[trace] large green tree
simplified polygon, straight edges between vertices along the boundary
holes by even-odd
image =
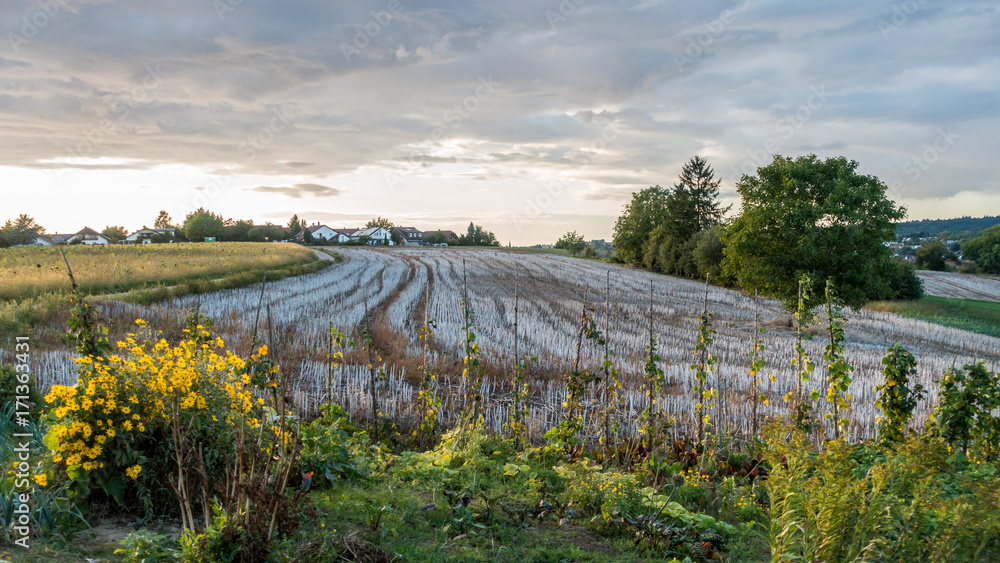
[[[565,233],[555,244],[554,247],[558,249],[565,249],[573,256],[577,255],[585,249],[587,245],[584,239],[584,236],[579,234],[575,231]]]
[[[214,213],[203,208],[199,209],[187,215],[183,226],[183,231],[186,238],[193,242],[198,242],[202,241],[207,237],[215,237],[220,238],[224,236],[225,231],[224,222],[221,216]]]
[[[614,229],[613,245],[619,258],[624,262],[636,265],[642,265],[646,243],[653,231],[664,222],[667,206],[667,199],[670,194],[669,190],[657,185],[642,190],[633,194],[631,202],[626,205],[622,215],[617,219]]]
[[[108,238],[111,243],[116,243],[126,238],[128,234],[124,227],[118,226],[107,226],[103,231],[102,229],[101,234]]]
[[[915,255],[916,266],[921,269],[936,271],[945,271],[947,268],[947,261],[952,260],[956,260],[957,256],[946,247],[943,241],[936,240],[925,244],[916,250]]]
[[[21,214],[14,221],[8,220],[0,230],[0,247],[27,245],[35,244],[38,236],[45,233],[45,229],[40,225],[30,216],[26,214]]]
[[[1000,225],[996,225],[983,231],[981,236],[974,239],[970,240],[962,245],[963,259],[976,261],[979,265],[980,270],[984,273],[1000,274]]]
[[[154,222],[154,228],[159,229],[173,228],[171,216],[165,210],[161,210],[158,215]]]
[[[725,258],[724,269],[746,289],[781,298],[791,309],[796,299],[799,279],[806,273],[820,286],[829,279],[845,303],[852,307],[859,307],[869,300],[895,297],[899,290],[890,286],[894,269],[891,252],[884,243],[893,239],[896,222],[905,217],[905,210],[886,198],[886,185],[876,177],[857,173],[858,163],[842,157],[820,160],[814,154],[795,158],[775,156],[772,163],[760,168],[754,176],[744,175],[737,186],[742,198],[742,212],[727,229],[723,237]],[[822,291],[813,291],[809,306],[817,305],[822,296]]]

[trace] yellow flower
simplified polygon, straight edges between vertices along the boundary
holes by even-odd
[[[38,474],[34,475],[34,480],[39,486],[44,487],[47,485],[47,474],[41,473],[43,474]]]
[[[126,470],[126,474],[133,480],[137,479],[142,469],[141,465],[134,465]]]

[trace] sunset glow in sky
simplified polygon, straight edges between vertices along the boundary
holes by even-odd
[[[519,0],[495,2],[394,0],[335,2],[324,0],[39,0],[0,5],[0,187],[0,222],[28,212],[52,233],[122,224],[129,232],[151,223],[163,208],[177,221],[201,205],[229,218],[285,223],[292,214],[335,227],[357,227],[376,214],[416,228],[463,230],[470,220],[493,230],[504,244],[550,243],[567,230],[609,240],[615,219],[632,192],[652,184],[672,185],[686,160],[701,154],[716,168],[726,202],[738,202],[734,182],[779,155],[845,156],[860,163],[859,172],[879,176],[913,219],[1000,214],[1000,159],[996,157],[1000,127],[1000,3],[968,1],[673,1]]]

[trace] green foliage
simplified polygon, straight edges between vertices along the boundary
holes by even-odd
[[[38,236],[45,233],[45,229],[41,225],[37,224],[33,218],[25,214],[21,214],[14,221],[8,220],[5,223],[0,229],[0,248],[23,245],[29,245],[34,244]]]
[[[717,358],[711,352],[711,347],[716,333],[711,324],[712,315],[706,309],[699,317],[698,334],[694,353],[696,361],[690,365],[690,369],[694,374],[695,382],[693,390],[696,395],[697,404],[695,404],[696,414],[698,418],[698,438],[700,442],[705,439],[704,427],[710,420],[710,411],[714,404],[709,402],[718,397],[718,390],[709,386],[707,382],[710,373],[715,373]]]
[[[648,449],[652,449],[656,444],[660,429],[665,429],[665,421],[662,421],[658,402],[658,398],[662,392],[665,376],[664,372],[660,366],[661,359],[658,352],[658,345],[655,336],[650,335],[649,342],[646,347],[647,354],[644,366],[644,375],[642,389],[645,398],[644,407],[640,414],[638,431],[642,440]]]
[[[572,256],[576,256],[586,248],[587,244],[584,239],[584,236],[579,234],[574,230],[565,234],[555,243],[554,248],[567,250]]]
[[[128,233],[124,227],[116,226],[109,226],[102,230],[101,234],[108,238],[112,243],[116,243],[124,239],[128,236]]]
[[[886,266],[886,277],[889,286],[888,293],[881,298],[910,301],[921,299],[924,295],[922,280],[917,276],[914,264],[905,260],[896,258]]]
[[[831,420],[835,429],[835,435],[838,439],[846,429],[849,422],[846,413],[852,398],[847,392],[852,379],[853,369],[847,361],[845,354],[845,329],[846,319],[842,313],[842,308],[828,279],[825,290],[826,296],[826,310],[828,321],[829,344],[826,346],[823,358],[826,363],[827,371],[827,382],[826,399],[833,407],[833,413],[828,413],[824,415],[827,420]]]
[[[975,460],[993,462],[1000,460],[1000,418],[992,413],[1000,406],[1000,378],[997,373],[989,372],[982,361],[959,368],[953,367],[946,371],[940,382],[939,403],[929,423],[931,427],[953,447]]]
[[[963,259],[976,261],[979,265],[979,271],[983,273],[1000,274],[1000,224],[984,230],[982,235],[963,244]]]
[[[819,321],[807,305],[811,300],[813,280],[809,277],[804,275],[798,282],[797,305],[794,316],[796,330],[795,357],[790,360],[796,371],[796,390],[793,398],[791,391],[783,398],[786,403],[793,399],[793,412],[792,417],[797,428],[811,432],[812,428],[811,415],[812,407],[805,399],[804,388],[809,382],[815,366],[803,344],[803,340],[812,340],[811,335],[806,332],[807,327]],[[819,399],[819,392],[814,388],[808,395],[813,402]]]
[[[656,185],[633,194],[631,202],[625,206],[623,213],[615,222],[613,245],[619,259],[626,263],[638,265],[642,264],[644,247],[654,229],[663,222],[666,214],[666,207],[669,190]]]
[[[4,364],[0,364],[0,416],[12,422],[17,411],[28,412],[32,421],[37,423],[44,407],[44,399],[37,389],[32,378],[28,379],[29,383],[25,384],[18,380],[18,373],[14,366]],[[22,401],[24,409],[16,408],[18,396],[27,398],[26,402]],[[21,374],[22,378],[28,374]]]
[[[470,222],[469,226],[465,235],[460,236],[458,240],[458,245],[463,246],[499,246],[500,244],[493,232],[485,230],[480,226]]]
[[[186,238],[191,241],[196,242],[201,242],[207,237],[215,237],[220,238],[224,236],[224,223],[222,217],[210,211],[206,211],[203,207],[188,214],[183,225],[183,231]]]
[[[870,449],[861,444],[849,445],[838,439],[829,443],[824,451],[816,452],[804,432],[774,425],[767,432],[769,446],[766,456],[772,470],[766,483],[771,501],[770,543],[772,561],[844,561],[867,560],[904,561],[993,561],[1000,555],[1000,519],[997,512],[1000,483],[993,465],[960,467],[948,462],[945,445],[940,439],[912,436],[886,450]]]
[[[790,309],[795,307],[798,281],[804,273],[819,279],[831,279],[848,307],[855,307],[888,294],[891,290],[885,272],[893,257],[884,242],[894,239],[894,223],[905,216],[905,211],[886,197],[886,185],[875,177],[857,174],[858,163],[842,157],[819,160],[814,154],[793,159],[776,155],[771,164],[758,169],[756,176],[744,176],[737,184],[743,203],[742,212],[727,229],[722,241],[726,246],[724,267],[747,291],[757,291],[783,300]],[[822,296],[817,295],[806,301],[810,308],[821,303]]]
[[[178,542],[163,534],[153,534],[143,528],[128,535],[120,542],[121,548],[115,550],[114,554],[119,556],[124,563],[160,563],[181,562],[181,556]]]
[[[161,210],[158,215],[154,222],[154,228],[159,229],[166,229],[172,227],[172,219],[168,213],[164,210]]]
[[[916,221],[910,221],[900,222],[895,229],[898,240],[907,237],[944,237],[950,239],[975,237],[980,235],[984,230],[994,226],[1000,224],[1000,216],[985,216],[980,218],[966,217],[947,219],[927,219]]]
[[[947,268],[947,261],[952,260],[957,260],[955,253],[949,250],[941,240],[936,240],[923,245],[916,250],[915,257],[916,268],[934,271],[945,271]]]
[[[879,442],[886,445],[901,442],[905,438],[907,426],[912,416],[913,411],[917,404],[926,394],[924,388],[919,384],[911,384],[910,378],[916,375],[916,359],[898,343],[887,351],[882,361],[883,365],[884,382],[876,386],[875,391],[878,395],[875,406],[883,411],[883,415],[877,418]]]
[[[210,525],[201,533],[196,533],[190,530],[185,530],[179,540],[182,558],[186,562],[219,563],[229,563],[246,560],[245,545],[247,538],[245,529],[227,515],[228,514],[216,503],[212,508],[213,517]]]
[[[323,415],[303,427],[300,434],[301,445],[300,454],[300,467],[305,481],[304,486],[314,486],[331,485],[342,479],[359,479],[363,476],[354,464],[350,449],[356,447],[357,443],[350,435],[358,430],[349,422],[349,414],[337,405],[329,404],[322,407]]]

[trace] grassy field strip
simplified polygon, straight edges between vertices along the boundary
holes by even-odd
[[[495,428],[506,418],[505,377],[511,362],[514,265],[521,267],[521,349],[540,359],[534,370],[535,392],[530,424],[539,429],[549,428],[561,405],[562,380],[549,381],[546,373],[566,369],[572,359],[581,303],[588,293],[603,326],[602,297],[598,292],[610,267],[612,274],[610,342],[625,382],[627,401],[621,420],[634,420],[641,403],[638,382],[648,326],[646,319],[649,281],[654,281],[654,315],[669,389],[663,403],[680,419],[682,432],[694,401],[689,366],[704,289],[702,284],[635,270],[548,255],[496,251],[343,249],[344,263],[311,276],[291,278],[268,284],[265,301],[270,303],[282,361],[303,374],[296,390],[300,404],[316,404],[325,379],[326,325],[353,327],[362,320],[365,300],[374,309],[385,303],[389,325],[379,344],[398,381],[386,388],[385,408],[407,414],[414,393],[416,325],[412,313],[420,309],[428,276],[433,279],[429,315],[438,321],[432,357],[444,381],[460,372],[462,260],[469,278],[469,301],[475,312],[477,340],[484,353],[488,386],[499,400],[489,403],[488,419]],[[982,358],[997,362],[1000,339],[885,312],[866,310],[849,313],[848,357],[856,372],[849,392],[855,397],[852,428],[858,437],[870,437],[874,429],[874,386],[881,381],[882,355],[893,342],[904,342],[920,361],[918,381],[930,390],[938,389],[934,381],[949,367]],[[718,333],[712,351],[719,356],[719,370],[709,383],[724,387],[730,425],[745,426],[748,406],[747,345],[751,331],[753,303],[740,293],[711,286],[708,299]],[[257,285],[145,306],[119,302],[107,304],[105,313],[122,321],[137,318],[179,318],[198,301],[202,312],[213,318],[218,332],[242,348],[252,329],[261,286]],[[777,381],[763,386],[772,399],[769,409],[777,414],[785,411],[779,397],[796,386],[790,364],[793,336],[789,330],[774,326],[765,336],[765,358]],[[788,318],[776,301],[760,300],[763,321]],[[916,410],[918,424],[923,422],[937,398],[934,391]],[[599,350],[584,348],[584,365],[599,366]],[[821,364],[823,341],[806,343],[812,358]],[[810,387],[817,386],[825,371],[819,366]],[[344,390],[361,381],[351,383],[353,370],[344,375]],[[596,406],[596,395],[587,398],[588,416]],[[68,364],[60,372],[72,378]],[[361,356],[354,356],[352,363],[363,364]],[[342,398],[353,392],[338,391]],[[455,389],[441,388],[446,395]]]
[[[950,298],[934,296],[928,296],[918,301],[910,302],[882,302],[871,304],[871,308],[901,315],[910,318],[919,319],[947,326],[1000,338],[1000,302]]]
[[[248,270],[277,269],[310,262],[316,258],[313,252],[299,245],[267,243],[215,243],[211,244],[177,244],[90,246],[62,246],[81,290],[86,294],[114,293],[152,286],[171,286],[191,280],[209,280]],[[0,250],[0,299],[7,300],[35,297],[48,293],[66,290],[70,284],[59,247],[19,247]]]
[[[923,283],[924,290],[926,295],[956,299],[963,299],[1000,302],[1000,277],[985,276],[947,272],[917,271],[917,273]]]

